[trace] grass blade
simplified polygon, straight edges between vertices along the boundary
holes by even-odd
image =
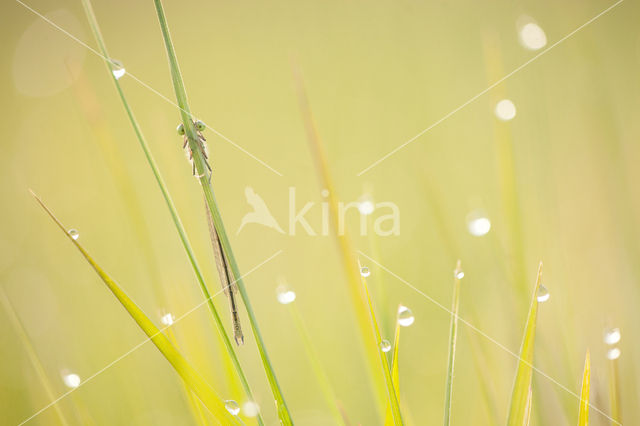
[[[386,394],[384,381],[379,376],[377,362],[379,349],[370,331],[369,315],[367,311],[367,303],[362,288],[360,274],[354,266],[358,264],[351,242],[346,232],[340,232],[338,199],[329,168],[323,144],[318,134],[302,79],[298,72],[294,74],[296,81],[300,106],[310,145],[313,153],[321,183],[328,191],[329,216],[338,244],[347,281],[352,304],[361,336],[363,340],[365,354],[369,369],[369,376],[373,382],[375,395],[380,409],[385,406]],[[384,415],[384,411],[380,411],[380,415]]]
[[[585,360],[582,384],[580,399],[579,414],[578,426],[588,426],[589,408],[590,379],[591,368],[590,363],[590,355],[588,350],[586,354]]]
[[[396,319],[396,324],[395,328],[393,348],[392,362],[391,371],[391,376],[395,393],[397,398],[400,404],[399,379],[399,348],[400,332],[401,328],[399,323]],[[393,414],[390,406],[388,406],[386,412],[384,426],[393,425]],[[405,414],[407,413],[405,409]]]
[[[305,325],[296,303],[294,302],[288,304],[289,309],[291,316],[300,336],[308,358],[321,390],[332,413],[335,421],[337,425],[345,425],[345,421],[339,406],[337,397],[322,365],[315,349],[311,338]]]
[[[46,393],[48,398],[52,401],[56,400],[51,383],[39,358],[24,327],[13,306],[1,286],[0,288],[0,300],[11,323],[23,344],[27,353],[28,358],[34,369]],[[61,425],[66,426],[69,424],[59,404],[54,404],[53,407],[57,415]]]
[[[528,315],[523,339],[519,356],[518,366],[514,382],[507,422],[507,426],[521,426],[528,423],[530,411],[530,397],[529,395],[532,381],[534,345],[538,307],[537,293],[541,284],[542,268],[542,263],[540,263],[532,299]]]
[[[454,366],[455,360],[458,324],[458,317],[460,285],[460,281],[464,274],[463,273],[461,267],[461,261],[458,259],[454,275],[454,287],[452,303],[449,344],[448,365],[445,389],[444,426],[449,426],[450,424],[452,399]]]
[[[185,359],[168,339],[143,312],[93,259],[85,249],[68,233],[66,229],[36,194],[32,194],[38,202],[85,258],[102,280],[139,326],[173,367],[182,379],[218,420],[231,424],[239,424],[238,419],[227,410],[224,403],[210,386]]]
[[[162,4],[160,0],[154,0],[155,6],[167,53],[175,94],[180,111],[187,141],[193,156],[193,163],[203,190],[204,196],[222,247],[232,273],[236,280],[239,292],[245,306],[251,327],[265,372],[276,403],[278,417],[285,426],[293,424],[291,416],[285,401],[267,352],[266,347],[253,310],[227,234],[224,225],[211,183],[211,176],[207,173],[210,169],[201,146],[201,139],[192,117],[187,100],[187,96]]]
[[[90,0],[82,0],[85,11],[90,25],[120,98],[137,138],[162,194],[182,244],[213,318],[220,337],[241,383],[243,389],[248,399],[254,401],[253,395],[246,376],[237,356],[210,294],[181,220],[162,176],[139,125],[134,115],[118,79],[113,75],[114,65],[109,58],[108,52],[92,7]],[[264,425],[262,415],[258,412],[257,419],[259,425]]]
[[[379,327],[365,278],[361,276],[361,282],[363,287],[369,310],[371,324],[375,340],[378,348],[378,352],[387,392],[389,405],[394,425],[403,425],[403,422],[399,405],[396,389],[394,385],[386,354],[381,350],[382,340]]]

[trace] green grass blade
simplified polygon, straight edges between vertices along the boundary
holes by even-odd
[[[324,397],[337,425],[346,425],[339,406],[337,397],[322,365],[315,349],[311,338],[304,323],[296,302],[288,303],[289,310],[293,321],[301,338],[306,354]]]
[[[455,357],[458,325],[458,316],[460,289],[460,281],[463,275],[460,259],[458,260],[454,274],[454,286],[452,304],[449,343],[448,364],[445,391],[444,426],[450,426],[453,385],[453,381]]]
[[[84,248],[70,235],[62,224],[42,201],[39,197],[32,193],[37,201],[76,247],[110,290],[138,325],[154,344],[175,370],[182,379],[217,419],[226,424],[239,424],[238,419],[225,408],[225,404],[210,386],[185,359],[168,339],[143,312],[94,260]]]
[[[139,125],[134,115],[118,79],[113,74],[113,64],[110,60],[107,49],[96,19],[90,0],[82,0],[89,23],[103,57],[133,129],[162,194],[182,244],[213,318],[220,337],[247,397],[251,401],[255,400],[243,369],[236,354],[235,349],[225,329],[219,314],[215,306],[197,261],[184,227],[162,176]],[[260,426],[264,424],[261,413],[258,413],[256,418]]]
[[[392,414],[393,424],[396,425],[404,425],[402,418],[397,393],[393,381],[386,353],[383,352],[381,348],[382,340],[379,327],[365,278],[361,276],[361,281],[369,310],[371,324],[376,343],[378,348],[378,352],[387,392],[388,398],[388,403]]]
[[[21,340],[27,353],[28,358],[36,373],[41,384],[48,398],[52,401],[56,399],[53,388],[37,353],[31,342],[29,336],[9,299],[2,288],[0,286],[0,300],[8,317],[10,322]],[[69,424],[59,404],[54,404],[53,407],[57,415],[61,425],[66,426]]]
[[[272,392],[276,403],[278,416],[284,425],[291,425],[293,422],[267,352],[265,343],[259,328],[257,320],[251,304],[228,237],[224,225],[218,205],[216,200],[208,171],[208,165],[199,146],[199,137],[188,105],[186,92],[176,56],[162,4],[160,0],[154,0],[159,22],[167,52],[174,89],[182,120],[190,149],[193,154],[193,159],[208,207],[224,253],[227,257],[233,275],[236,279],[238,290],[245,306],[253,334],[256,341],[262,363]]]
[[[532,299],[528,315],[523,339],[521,347],[516,375],[514,382],[507,422],[507,426],[521,426],[528,423],[528,410],[530,413],[529,400],[529,395],[532,379],[532,372],[534,349],[534,345],[538,307],[537,293],[541,283],[542,269],[542,263],[540,263]]]
[[[400,404],[399,376],[399,348],[400,332],[401,328],[398,321],[396,320],[393,348],[391,374],[393,385],[397,398]],[[384,426],[393,425],[393,414],[390,406],[388,406],[386,412]],[[406,409],[404,414],[407,414]]]
[[[580,399],[579,414],[578,426],[588,426],[589,408],[590,379],[591,368],[590,363],[590,355],[588,350],[586,354],[585,360],[582,384]]]

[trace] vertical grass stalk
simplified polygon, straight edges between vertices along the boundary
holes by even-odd
[[[448,362],[447,375],[445,389],[445,396],[444,419],[443,424],[446,426],[450,425],[452,399],[454,369],[456,346],[457,339],[459,300],[460,292],[460,281],[463,275],[461,267],[461,261],[458,259],[454,274],[454,286],[452,303],[449,344]]]
[[[579,415],[578,426],[588,426],[589,408],[590,379],[590,368],[591,370],[590,361],[590,356],[589,351],[587,351],[585,359],[584,369],[582,383],[580,399],[579,411]]]
[[[166,185],[139,125],[128,102],[118,79],[113,75],[114,65],[109,55],[91,4],[90,0],[82,0],[89,23],[105,62],[134,131],[162,194],[182,244],[213,318],[220,337],[241,383],[243,389],[248,399],[253,401],[254,397],[244,372],[216,308],[201,271],[181,220]],[[264,425],[262,415],[258,413],[257,420],[259,424]]]
[[[224,253],[227,257],[231,271],[236,280],[239,292],[246,309],[251,327],[277,408],[278,416],[284,425],[294,424],[288,409],[267,352],[266,347],[253,310],[224,226],[211,183],[211,177],[208,173],[208,165],[200,148],[197,130],[191,114],[183,81],[162,4],[160,0],[154,0],[156,10],[168,57],[173,85],[182,120],[190,149],[193,154],[193,160],[203,191],[206,203],[208,207]]]

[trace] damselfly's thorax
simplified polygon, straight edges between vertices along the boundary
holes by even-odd
[[[205,164],[210,173],[213,172],[208,162],[208,150],[205,139],[202,133],[206,127],[203,121],[197,120],[192,122],[195,129],[196,137],[195,143],[199,152],[200,152],[203,157]],[[196,165],[194,161],[194,154],[190,144],[189,143],[189,138],[186,132],[184,124],[180,123],[177,128],[178,134],[183,136],[184,143],[182,148],[186,150],[187,157],[192,165],[192,171],[193,175],[199,178],[205,176],[205,174],[197,175],[196,172]]]

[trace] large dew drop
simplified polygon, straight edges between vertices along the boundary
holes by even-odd
[[[382,352],[389,352],[391,349],[391,344],[388,339],[383,339],[380,344],[380,349],[381,347]]]
[[[415,320],[415,318],[411,310],[405,306],[401,305],[398,310],[398,314],[397,318],[398,324],[402,326],[407,327],[413,324]]]
[[[77,240],[79,237],[79,231],[78,231],[75,229],[70,229],[68,232],[71,237],[75,240]]]
[[[544,47],[547,43],[547,38],[543,29],[535,22],[531,22],[531,18],[520,19],[525,22],[519,29],[519,40],[522,46],[529,50],[538,50]]]
[[[491,222],[487,216],[481,211],[477,210],[468,214],[466,219],[467,223],[467,228],[469,233],[474,236],[484,236],[490,231],[491,227]]]
[[[511,100],[507,99],[503,99],[497,103],[494,111],[497,118],[502,121],[509,121],[513,119],[516,115],[516,108],[514,104]]]
[[[281,283],[276,289],[276,293],[278,302],[285,305],[293,302],[296,298],[296,293],[287,286]]]
[[[225,403],[225,407],[229,413],[230,413],[235,416],[239,414],[240,410],[240,407],[236,401],[232,400],[226,400]]]
[[[608,345],[613,345],[618,343],[621,339],[621,333],[619,328],[611,328],[613,329],[609,329],[605,330],[604,336],[603,338],[604,342]]]
[[[117,81],[118,80],[126,74],[126,71],[123,65],[120,61],[113,59],[111,60],[112,68],[112,72]]]
[[[606,355],[609,360],[613,360],[618,359],[621,355],[621,351],[620,349],[616,347],[617,348],[612,348],[608,350]]]
[[[66,386],[70,388],[76,388],[80,385],[81,381],[80,377],[76,374],[71,373],[69,374],[64,374],[63,377],[63,381]]]
[[[545,302],[550,299],[550,294],[546,287],[544,285],[540,285],[538,289],[536,297],[538,302],[541,303]]]
[[[369,268],[367,267],[362,267],[360,271],[361,276],[364,277],[369,277],[371,273]]]

